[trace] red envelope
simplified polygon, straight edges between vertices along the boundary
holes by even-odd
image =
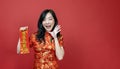
[[[30,53],[29,48],[29,44],[28,31],[28,27],[27,26],[25,27],[21,27],[19,31],[20,33],[20,54],[25,54]]]

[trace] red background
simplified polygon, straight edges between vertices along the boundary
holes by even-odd
[[[40,14],[43,10],[47,8],[51,8],[56,12],[59,22],[62,26],[62,31],[64,38],[64,40],[65,56],[63,60],[59,62],[60,69],[120,69],[120,18],[120,4],[119,0],[0,0],[0,69],[32,69],[34,56],[33,55],[33,49],[31,49],[31,53],[27,55],[17,55],[16,52],[16,48],[19,35],[19,27],[22,26],[29,26],[29,35],[37,30],[37,22]]]

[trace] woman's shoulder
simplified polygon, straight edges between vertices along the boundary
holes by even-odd
[[[31,34],[30,37],[31,40],[36,40],[36,38],[37,32],[35,32]]]
[[[37,32],[35,32],[30,35],[32,36],[36,36],[37,34]]]
[[[35,37],[37,34],[37,32],[35,32],[31,34],[30,37]]]

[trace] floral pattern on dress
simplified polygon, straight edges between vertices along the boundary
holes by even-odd
[[[37,33],[32,34],[30,37],[30,42],[29,43],[31,48],[32,46],[35,52],[35,56],[34,54],[35,58],[34,63],[34,68],[32,69],[58,69],[58,65],[57,60],[55,53],[55,45],[54,40],[50,34],[46,32],[45,35],[44,39],[45,37],[45,43],[44,41],[40,42],[41,41],[36,40],[36,35]],[[63,46],[63,36],[61,35],[58,39],[60,46]]]

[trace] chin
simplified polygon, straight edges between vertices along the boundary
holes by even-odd
[[[46,30],[47,32],[51,32],[53,30],[49,29],[51,30]]]
[[[52,30],[52,28],[48,29],[46,29],[46,31],[51,32]]]

